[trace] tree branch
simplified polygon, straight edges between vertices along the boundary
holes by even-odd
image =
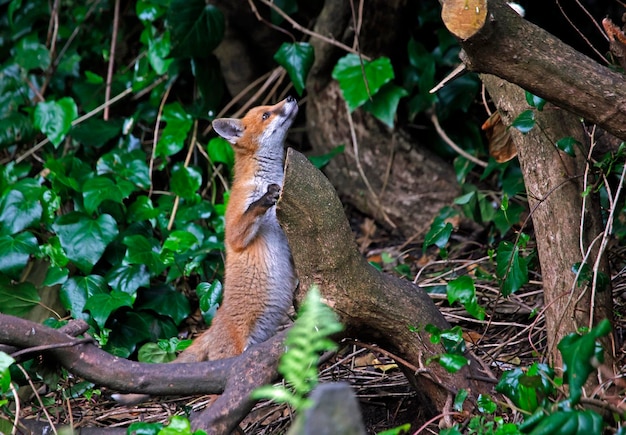
[[[60,331],[26,320],[0,313],[0,343],[22,348],[46,345],[62,344],[68,347],[47,350],[45,354],[52,355],[57,362],[76,375],[102,386],[124,392],[141,393],[153,395],[200,394],[223,393],[212,405],[197,416],[192,423],[196,428],[202,428],[212,433],[230,433],[249,412],[255,403],[248,397],[254,388],[269,383],[277,377],[276,370],[278,359],[284,350],[283,341],[285,332],[280,333],[263,343],[253,346],[238,357],[215,361],[198,363],[149,364],[134,362],[111,355],[89,343],[85,343]]]
[[[626,89],[624,75],[603,66],[569,46],[539,27],[525,20],[516,13],[503,1],[491,1],[485,4],[488,9],[487,19],[482,27],[476,30],[474,34],[466,39],[458,39],[463,50],[462,58],[468,69],[476,72],[493,74],[557,105],[599,126],[620,138],[626,140]]]

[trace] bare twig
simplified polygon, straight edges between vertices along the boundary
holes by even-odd
[[[438,118],[434,110],[433,111],[430,117],[433,124],[437,132],[442,139],[455,151],[463,157],[479,166],[485,168],[487,167],[487,163],[470,154],[457,145],[455,142],[450,139],[439,123]]]
[[[119,20],[120,0],[115,0],[114,5],[114,9],[113,24],[110,48],[109,53],[109,59],[107,71],[107,75],[105,91],[105,103],[109,100],[111,92],[115,59],[115,53],[117,36],[119,24]],[[109,106],[105,106],[103,114],[103,119],[106,121],[109,117]]]
[[[149,196],[151,196],[153,192],[153,186],[152,179],[154,164],[156,153],[156,149],[159,137],[161,119],[164,107],[172,87],[171,83],[166,89],[161,100],[155,124],[152,149],[149,164],[149,173],[150,183]]]

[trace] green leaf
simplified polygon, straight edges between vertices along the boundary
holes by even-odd
[[[147,238],[141,235],[124,236],[123,243],[128,247],[125,259],[129,264],[145,264],[154,276],[160,274],[166,267],[163,263],[160,257],[161,247],[159,241],[153,238]]]
[[[454,353],[443,353],[436,358],[441,366],[450,373],[456,373],[465,366],[469,365],[469,361],[465,356]]]
[[[0,251],[3,255],[0,255],[0,272],[4,273],[13,278],[18,279],[29,260],[30,255],[35,254],[38,250],[39,245],[34,235],[28,232],[23,232],[18,234],[14,237],[9,235],[0,237]]]
[[[604,423],[602,417],[592,410],[586,410],[582,411],[574,410],[568,410],[566,411],[558,411],[544,418],[530,433],[530,435],[575,435],[598,434],[602,434],[604,429]]]
[[[106,121],[100,118],[93,117],[85,121],[84,121],[77,125],[73,126],[70,133],[73,139],[86,146],[98,148],[104,145],[109,141],[119,136],[121,132],[122,124],[120,120],[112,120]]]
[[[570,385],[570,401],[573,406],[578,403],[582,395],[582,389],[588,377],[604,359],[602,346],[596,340],[607,335],[611,332],[611,325],[609,320],[605,319],[600,322],[586,334],[582,335],[572,333],[563,338],[558,344],[558,348],[562,355],[563,361],[564,380]]]
[[[492,414],[496,411],[497,405],[492,399],[489,395],[479,394],[477,401],[478,409],[481,413]]]
[[[10,390],[11,376],[9,368],[15,361],[14,359],[4,352],[0,351],[0,394],[6,394]]]
[[[431,245],[436,245],[439,249],[443,249],[446,245],[453,231],[453,227],[451,223],[447,222],[446,223],[444,219],[436,218],[430,228],[425,237],[423,248],[424,252]]]
[[[160,212],[158,209],[155,209],[150,198],[146,196],[142,195],[137,197],[135,201],[129,206],[127,214],[127,222],[138,222],[146,220],[151,220],[159,216]]]
[[[316,168],[321,169],[325,166],[336,156],[344,152],[345,148],[345,144],[336,146],[327,153],[317,156],[309,156],[308,159]]]
[[[123,150],[115,149],[99,158],[96,166],[98,175],[109,174],[113,175],[117,180],[124,179],[143,189],[147,189],[151,183],[148,165],[145,160],[145,154],[139,150],[128,152]]]
[[[501,293],[506,297],[515,292],[528,282],[528,272],[527,259],[520,256],[519,245],[507,241],[503,241],[498,244],[496,262],[496,273],[499,279],[500,277]]]
[[[393,128],[396,114],[400,99],[408,95],[408,92],[403,88],[391,83],[384,85],[373,97],[372,100],[367,100],[362,109],[372,114],[377,118],[391,128]]]
[[[348,54],[340,59],[335,66],[332,73],[332,77],[338,81],[341,90],[351,112],[362,105],[378,92],[379,89],[394,78],[393,68],[389,59],[385,57],[381,57],[372,61],[368,61],[362,60],[363,64],[361,66],[361,60],[357,54]]]
[[[138,356],[138,361],[148,363],[165,363],[172,362],[176,358],[175,354],[168,353],[155,343],[146,343],[139,349]]]
[[[166,10],[165,4],[160,4],[152,0],[137,0],[135,7],[135,11],[138,18],[142,21],[152,22],[156,20],[165,14]]]
[[[301,96],[305,87],[306,78],[314,62],[314,49],[309,43],[301,42],[288,43],[284,42],[274,56],[277,63],[285,68],[288,73],[297,93]]]
[[[66,134],[70,131],[73,121],[78,117],[78,112],[76,104],[72,98],[68,97],[64,97],[57,101],[39,102],[36,107],[34,113],[34,123],[35,127],[42,131],[56,148],[60,145]]]
[[[36,69],[47,70],[50,65],[51,59],[49,51],[46,46],[40,43],[35,33],[20,39],[15,45],[12,50],[15,62],[27,71]]]
[[[535,125],[535,114],[533,110],[528,109],[520,113],[514,120],[511,125],[522,133],[528,133]]]
[[[499,392],[505,394],[517,406],[523,410],[532,413],[539,409],[544,405],[550,395],[555,391],[554,382],[554,370],[546,364],[534,363],[526,371],[520,368],[511,369],[504,372],[495,388]]]
[[[94,213],[100,204],[105,201],[108,200],[121,204],[125,196],[118,185],[109,178],[103,176],[99,176],[87,180],[84,184],[82,189],[83,193],[83,202],[86,212],[90,214]]]
[[[26,142],[32,139],[34,132],[34,126],[30,117],[20,113],[12,112],[6,116],[0,116],[0,150],[16,144]]]
[[[455,397],[453,404],[453,409],[458,412],[462,411],[463,409],[463,405],[469,394],[468,390],[464,388],[458,391]]]
[[[69,275],[69,271],[67,268],[63,268],[51,265],[48,269],[44,280],[42,285],[47,286],[52,286],[64,283],[68,279]]]
[[[222,300],[223,294],[223,286],[219,280],[216,280],[211,283],[202,282],[197,285],[196,290],[199,300],[200,308],[205,322],[209,327]]]
[[[470,276],[462,276],[447,283],[447,295],[449,303],[452,304],[457,301],[461,303],[470,314],[479,320],[483,320],[485,315],[485,309],[479,305],[476,297],[474,281]]]
[[[202,184],[202,174],[196,169],[192,167],[186,167],[181,163],[176,163],[172,169],[171,184],[171,190],[177,195],[186,199],[191,199],[196,197]]]
[[[52,226],[53,230],[57,233],[60,242],[68,258],[84,273],[89,273],[95,264],[98,262],[107,246],[115,239],[118,234],[117,224],[114,218],[107,214],[100,215],[95,219],[78,212],[72,212],[58,218]]]
[[[183,108],[177,101],[176,103],[167,104],[164,108],[162,118],[166,124],[157,143],[156,152],[156,157],[167,157],[177,153],[183,148],[185,141],[193,123],[193,119]]]
[[[531,107],[535,107],[537,110],[542,111],[543,108],[547,101],[540,97],[536,96],[531,93],[527,91],[525,91],[525,97],[527,102]]]
[[[160,285],[142,291],[141,300],[136,303],[136,307],[145,310],[151,310],[161,315],[171,317],[175,324],[179,324],[190,315],[190,307],[188,299],[184,295],[167,285]]]
[[[65,308],[70,310],[72,317],[79,319],[87,320],[91,317],[88,314],[83,312],[87,301],[91,297],[97,294],[104,294],[108,293],[108,289],[104,277],[97,275],[82,276],[76,276],[71,278],[62,285],[60,293],[60,299]]]
[[[23,193],[18,190],[11,190],[3,196],[0,202],[0,234],[5,235],[9,235],[17,233],[29,227],[35,226],[40,222],[43,209],[39,199],[27,199]]]
[[[158,435],[159,431],[163,428],[163,424],[159,423],[151,423],[138,422],[130,424],[128,429],[128,433],[139,435]]]
[[[177,41],[170,55],[180,58],[200,58],[209,56],[223,38],[225,26],[224,17],[221,11],[215,6],[207,3],[203,0],[172,0],[167,10],[167,23],[170,28],[172,41]]]
[[[556,142],[556,146],[562,151],[570,156],[575,157],[575,147],[580,147],[581,143],[572,137],[568,136],[569,137],[564,137],[560,139]]]
[[[106,275],[106,279],[111,288],[118,291],[124,292],[134,297],[139,287],[148,287],[150,284],[150,275],[145,265],[141,264],[136,264],[130,265],[123,264],[113,267]]]
[[[34,285],[28,282],[24,282],[17,284],[12,284],[10,280],[5,276],[0,275],[0,312],[19,317],[25,317],[31,310],[40,303],[40,297]]]
[[[378,431],[376,435],[401,435],[409,432],[411,428],[411,424],[409,423],[405,423],[405,424],[389,429],[379,432]]]
[[[123,306],[132,307],[134,299],[132,296],[127,293],[115,290],[110,293],[100,293],[90,296],[85,303],[84,310],[89,310],[92,316],[100,328],[104,328],[105,324],[111,313]]]
[[[175,230],[168,236],[163,245],[162,251],[168,250],[175,253],[183,253],[190,250],[195,245],[199,242],[196,236],[192,233],[188,231],[180,230]]]
[[[210,159],[213,164],[222,163],[226,165],[230,169],[232,169],[234,162],[234,152],[230,143],[221,137],[215,137],[210,140],[207,147],[207,151]]]

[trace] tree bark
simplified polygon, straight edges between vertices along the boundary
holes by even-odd
[[[347,329],[346,333],[364,340],[375,340],[384,346],[388,346],[401,357],[417,367],[419,373],[408,373],[409,377],[432,410],[443,410],[450,395],[463,388],[470,388],[473,394],[488,391],[492,385],[476,381],[477,376],[484,378],[485,373],[481,372],[479,363],[472,355],[468,355],[471,364],[455,374],[448,373],[437,363],[426,363],[430,358],[444,352],[442,347],[431,342],[424,328],[428,323],[445,330],[450,327],[425,291],[412,283],[381,272],[370,265],[358,251],[341,203],[329,180],[299,153],[289,148],[287,155],[283,193],[278,205],[277,214],[289,241],[300,283],[296,298],[300,302],[311,285],[317,284],[326,303],[336,312]]]
[[[589,194],[584,204],[582,194],[589,147],[589,140],[578,117],[560,108],[547,104],[542,111],[536,111],[536,125],[530,132],[524,135],[514,128],[509,129],[518,151],[518,156],[524,179],[535,233],[543,283],[548,352],[556,367],[562,367],[562,361],[556,347],[559,341],[567,334],[578,331],[582,327],[591,327],[604,318],[612,319],[612,296],[609,288],[592,291],[591,285],[578,286],[572,268],[575,263],[582,263],[586,250],[591,247],[587,263],[592,269],[597,257],[599,238],[604,230],[597,195]],[[500,112],[504,123],[508,126],[522,111],[528,109],[524,91],[520,88],[493,76],[483,75],[482,80]],[[574,137],[582,146],[576,148],[574,158],[555,147],[555,141],[568,136]],[[599,263],[599,271],[609,277],[610,273],[607,260],[604,256]]]
[[[621,139],[626,139],[626,89],[623,75],[599,64],[590,58],[575,50],[544,30],[525,20],[516,13],[502,0],[491,0],[483,6],[488,8],[487,19],[482,27],[477,27],[474,33],[464,39],[458,38],[464,53],[463,60],[469,71],[492,74],[517,85],[592,123],[596,124]],[[443,5],[454,0],[444,0]]]

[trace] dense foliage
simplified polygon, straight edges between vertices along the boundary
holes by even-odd
[[[209,325],[221,298],[222,257],[225,207],[234,154],[226,142],[209,134],[210,121],[219,115],[227,99],[219,65],[212,53],[224,36],[224,18],[219,9],[200,0],[139,0],[118,11],[119,3],[104,1],[70,4],[37,0],[0,1],[0,65],[0,281],[0,312],[24,317],[39,305],[47,314],[37,319],[57,328],[70,317],[86,320],[102,348],[116,355],[155,362],[170,361],[185,344],[174,337],[197,305]],[[485,312],[476,295],[476,278],[496,281],[503,297],[509,296],[528,282],[534,256],[520,218],[525,209],[522,180],[516,162],[500,163],[489,157],[472,110],[480,86],[477,76],[466,74],[435,94],[430,92],[438,80],[458,62],[458,48],[453,37],[441,27],[436,1],[417,6],[416,31],[429,36],[407,41],[405,64],[399,69],[389,58],[365,59],[354,53],[344,53],[332,70],[351,112],[362,107],[388,126],[421,121],[435,115],[465,152],[488,161],[483,170],[464,157],[454,157],[454,165],[464,193],[450,207],[443,209],[424,238],[423,252],[435,246],[440,257],[446,259],[453,229],[451,218],[460,214],[485,227],[493,271],[477,268],[474,276],[452,276],[445,289],[449,304],[460,304],[475,318],[484,320]],[[579,407],[582,385],[595,368],[591,361],[601,358],[594,340],[609,333],[605,322],[585,334],[574,334],[559,346],[567,365],[563,379],[556,378],[553,369],[542,364],[506,372],[497,387],[526,417],[526,426],[509,425],[494,416],[497,404],[485,396],[478,405],[484,415],[473,419],[469,429],[477,433],[598,433],[599,415]],[[280,45],[273,59],[286,69],[296,94],[305,94],[306,77],[315,57],[311,46],[304,41]],[[435,359],[452,372],[467,364],[461,327],[443,331],[430,326],[433,341],[442,343],[446,352]],[[285,398],[300,404],[312,385],[297,389],[298,382],[316,380],[311,365],[283,373],[299,395]],[[529,110],[518,117],[513,126],[523,132],[534,128],[534,111],[541,110],[544,102],[528,94]],[[598,162],[597,170],[608,177],[622,170],[621,151]],[[8,393],[10,360],[0,353],[0,392]],[[576,152],[576,144],[568,137],[555,144],[566,153]],[[582,279],[589,279],[589,265],[571,265]],[[312,365],[316,346],[300,349]],[[556,386],[569,383],[569,396],[558,396]],[[452,157],[452,151],[435,138],[440,153]],[[296,2],[283,1],[283,9],[296,11]],[[454,405],[460,411],[464,398],[461,392]],[[616,222],[615,233],[621,238],[625,230]],[[322,166],[332,155],[316,160]],[[118,34],[112,46],[112,29]],[[446,433],[459,433],[457,426]]]

